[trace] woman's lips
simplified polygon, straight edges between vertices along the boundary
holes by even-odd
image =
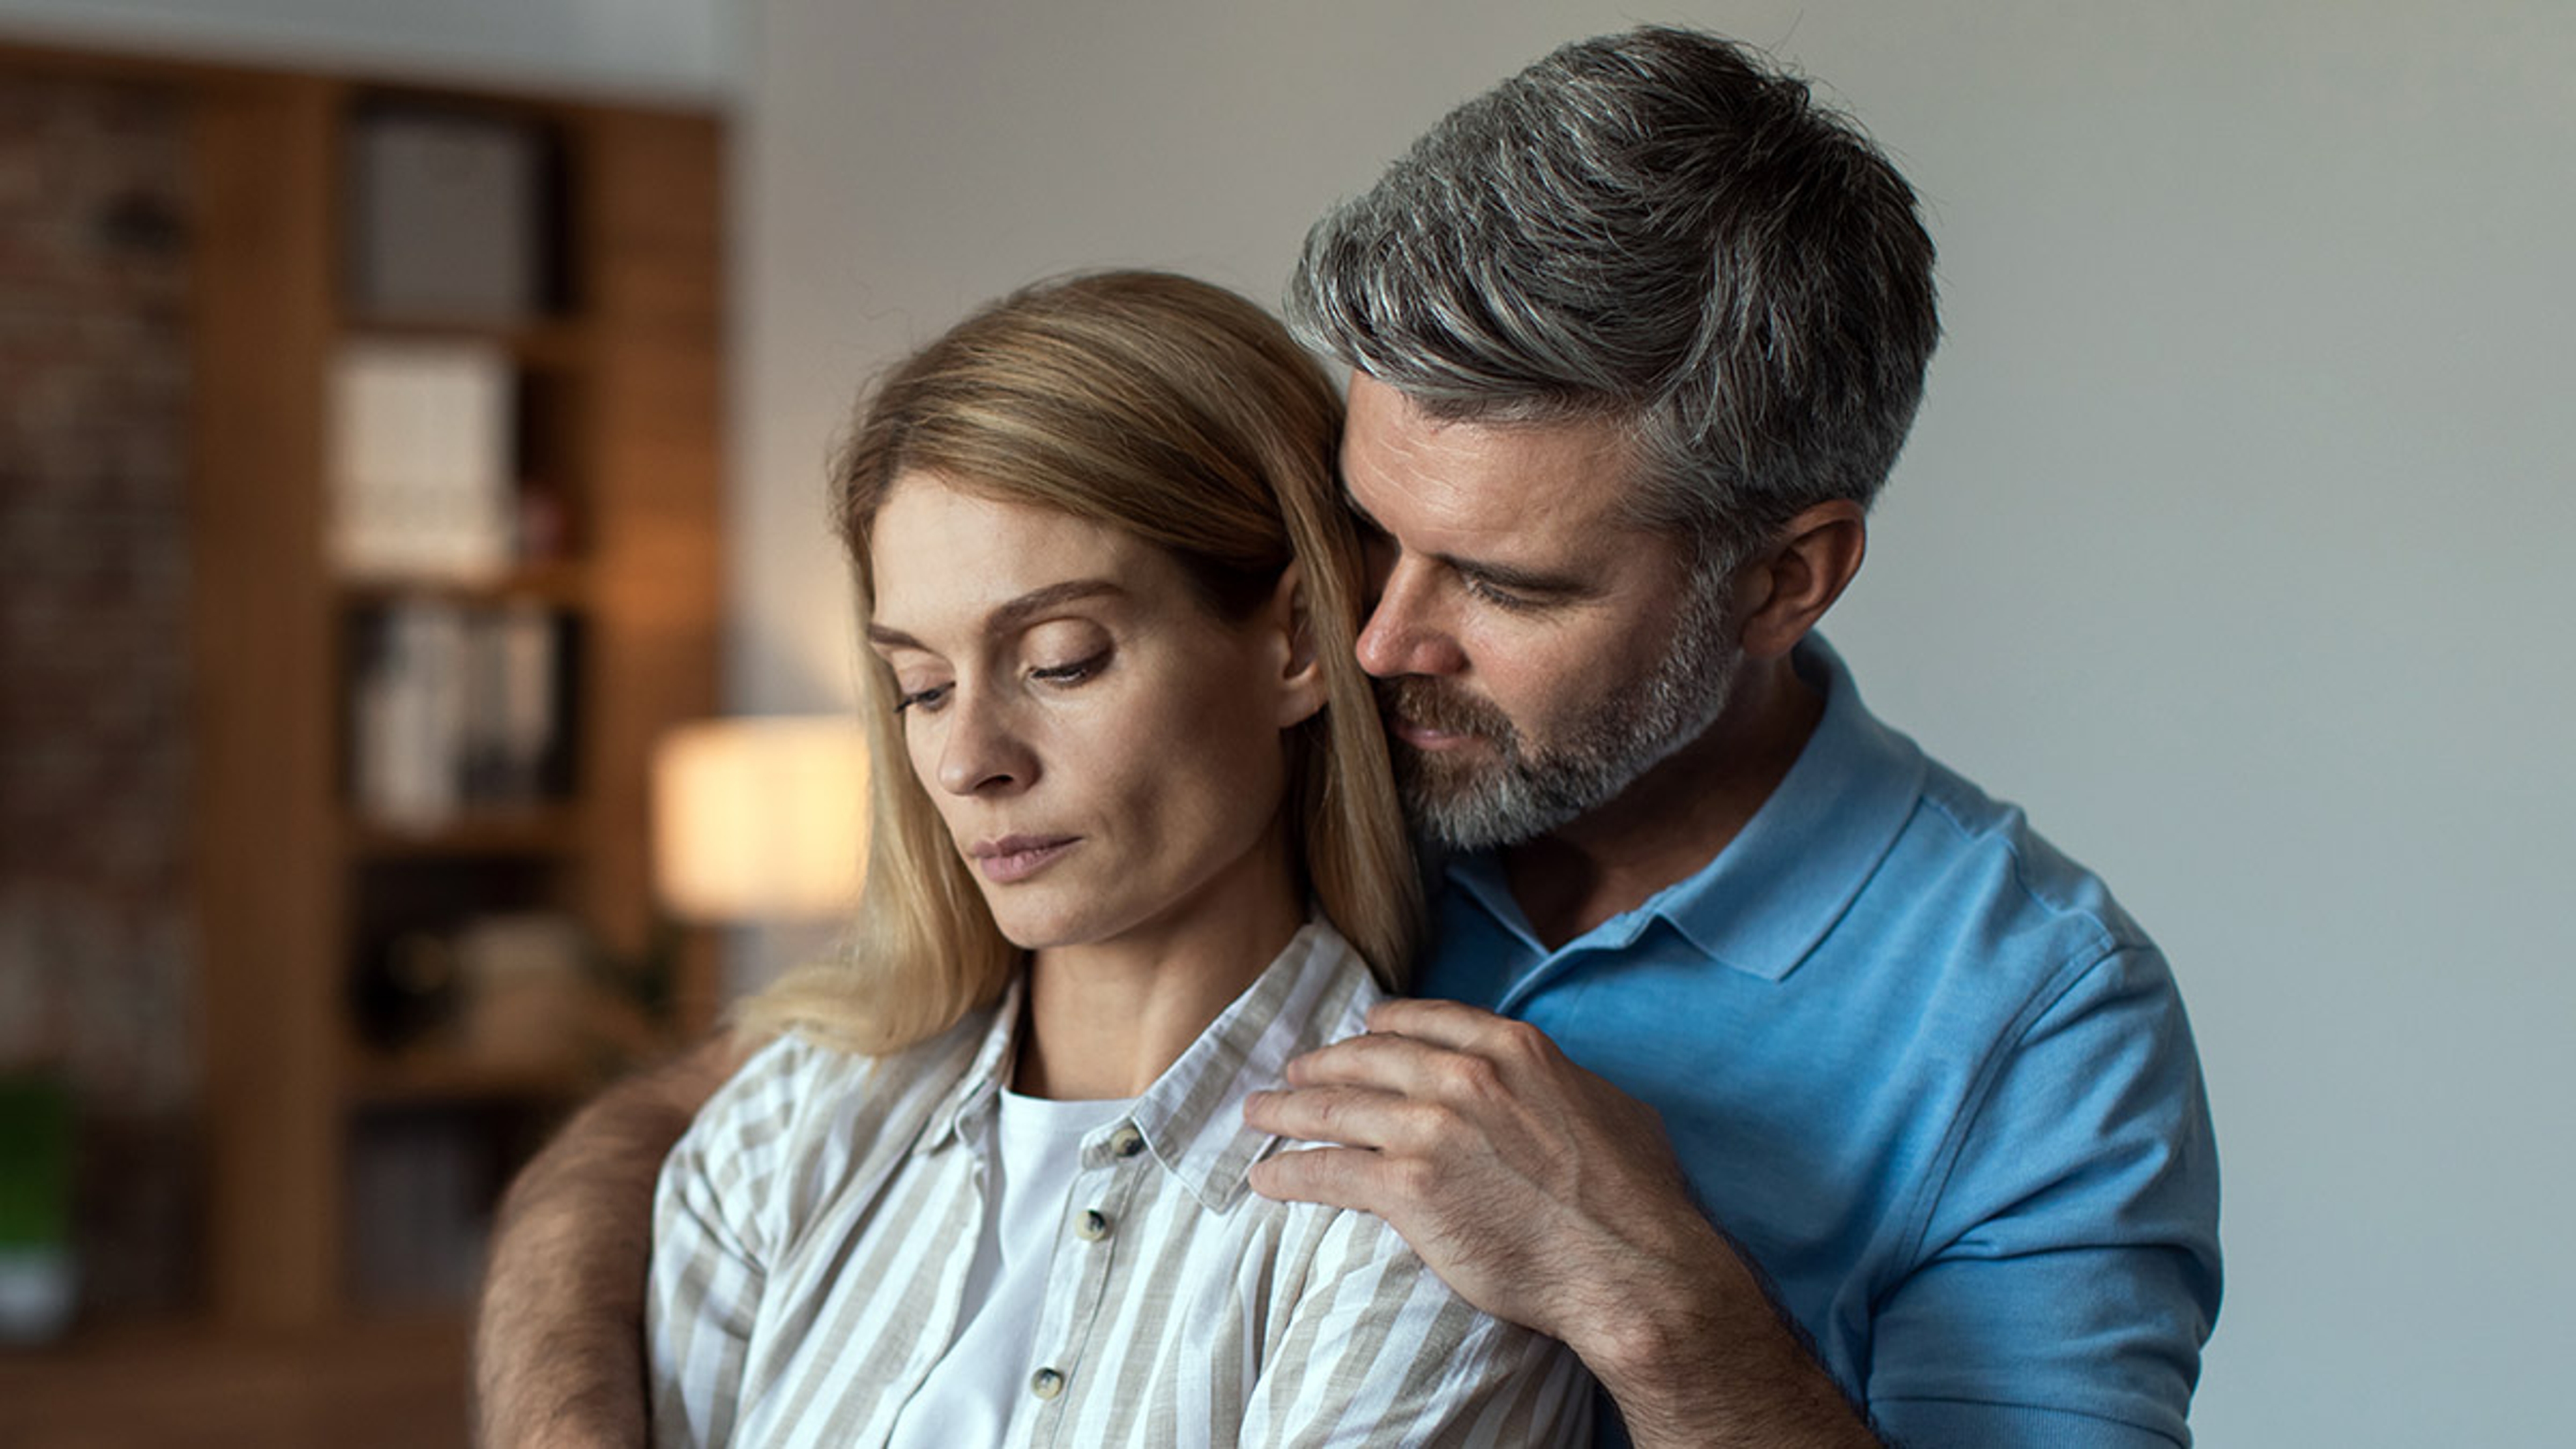
[[[1012,836],[975,844],[968,852],[988,880],[1001,884],[1014,883],[1029,878],[1069,852],[1079,841],[1079,837]]]

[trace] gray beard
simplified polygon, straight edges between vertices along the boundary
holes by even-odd
[[[1603,699],[1576,720],[1559,742],[1534,750],[1507,718],[1482,700],[1452,697],[1438,681],[1417,676],[1385,681],[1380,693],[1390,711],[1412,720],[1481,736],[1495,750],[1492,758],[1458,763],[1392,741],[1396,777],[1414,829],[1447,849],[1466,853],[1516,844],[1544,835],[1611,801],[1648,771],[1710,729],[1730,699],[1742,659],[1729,645],[1723,574],[1695,579],[1663,658],[1639,683]]]

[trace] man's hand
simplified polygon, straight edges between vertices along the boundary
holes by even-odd
[[[1255,1094],[1245,1106],[1248,1125],[1285,1136],[1340,1145],[1276,1154],[1253,1168],[1252,1184],[1265,1195],[1364,1210],[1385,1218],[1444,1281],[1479,1308],[1568,1342],[1612,1393],[1637,1444],[1872,1445],[1878,1441],[1774,1311],[1755,1276],[1695,1205],[1655,1112],[1569,1060],[1536,1028],[1453,1002],[1411,1000],[1383,1003],[1369,1014],[1370,1032],[1296,1059],[1286,1069],[1291,1091]]]
[[[647,1439],[647,1395],[641,1349],[654,1185],[664,1158],[710,1095],[742,1063],[744,1051],[729,1035],[719,1035],[660,1067],[617,1083],[590,1104],[519,1174],[501,1205],[478,1309],[475,1339],[476,1439],[483,1449],[557,1449],[642,1445]]]
[[[1451,1002],[1397,1000],[1370,1013],[1370,1032],[1298,1058],[1286,1070],[1293,1091],[1257,1094],[1245,1108],[1256,1129],[1343,1145],[1277,1154],[1255,1166],[1252,1181],[1266,1195],[1364,1209],[1387,1219],[1453,1289],[1486,1311],[1572,1343],[1592,1319],[1609,1316],[1620,1287],[1600,1274],[1606,1266],[1621,1280],[1670,1270],[1683,1243],[1706,1232],[1654,1112],[1571,1062],[1536,1028]]]

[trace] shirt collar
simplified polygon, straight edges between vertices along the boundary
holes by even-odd
[[[1705,868],[1666,891],[1659,913],[1710,958],[1766,979],[1781,980],[1808,956],[1843,916],[1891,849],[1918,807],[1927,766],[1916,743],[1869,714],[1846,665],[1821,637],[1810,633],[1792,657],[1793,668],[1824,700],[1823,714],[1796,762],[1744,829]]]
[[[1821,636],[1810,633],[1791,659],[1800,678],[1824,698],[1823,713],[1795,763],[1748,823],[1711,862],[1560,949],[1625,949],[1658,920],[1711,960],[1775,982],[1796,968],[1844,915],[1910,820],[1919,801],[1927,764],[1915,743],[1868,713],[1846,666]],[[1527,938],[1529,931],[1496,858],[1489,854],[1454,861],[1450,880],[1497,920]]]
[[[1015,1063],[1026,972],[1015,971],[985,1026],[983,1034],[966,1069],[932,1112],[929,1128],[919,1138],[913,1150],[917,1155],[932,1152],[956,1136],[975,1140],[975,1130],[994,1109]]]
[[[1085,1138],[1081,1164],[1086,1171],[1113,1158],[1118,1133],[1132,1126],[1156,1161],[1209,1209],[1222,1211],[1243,1194],[1250,1166],[1275,1148],[1280,1138],[1244,1127],[1241,1106],[1250,1092],[1280,1083],[1287,1060],[1343,1035],[1376,989],[1364,962],[1333,927],[1319,919],[1309,922],[1253,983],[1135,1101],[1118,1122]],[[925,1154],[957,1136],[975,1142],[983,1117],[994,1111],[1015,1059],[1025,978],[1022,974],[1008,988],[967,1071],[942,1101],[914,1151]]]

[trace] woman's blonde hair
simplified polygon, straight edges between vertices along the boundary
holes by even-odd
[[[1421,930],[1420,887],[1368,681],[1353,656],[1361,604],[1359,540],[1339,501],[1334,465],[1342,407],[1320,367],[1259,307],[1218,287],[1170,274],[1118,271],[1041,283],[985,307],[891,370],[867,397],[835,468],[832,513],[853,565],[862,629],[874,609],[868,550],[875,514],[898,477],[921,472],[995,499],[1038,506],[1117,529],[1169,551],[1214,611],[1241,620],[1271,596],[1289,564],[1302,564],[1302,621],[1328,687],[1326,708],[1290,732],[1286,819],[1306,891],[1389,987],[1401,986]],[[741,1007],[737,1029],[758,1037],[788,1029],[847,1050],[881,1055],[936,1035],[1000,996],[1021,956],[999,930],[935,808],[910,771],[891,669],[871,652],[863,656],[861,702],[871,755],[869,870],[848,945],[832,958],[797,969]]]

